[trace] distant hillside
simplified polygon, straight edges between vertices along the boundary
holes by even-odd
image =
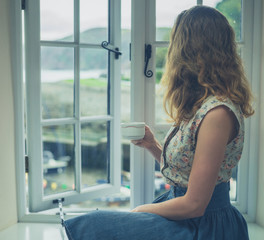
[[[42,69],[59,70],[73,69],[73,49],[68,48],[64,47],[61,48],[57,47],[43,47],[41,51],[41,55]],[[105,69],[107,62],[107,57],[106,50],[102,49],[83,49],[80,53],[80,66],[81,70]],[[87,43],[91,43],[100,44],[102,41],[107,40],[107,28],[92,28],[94,29],[89,29],[81,33],[80,40],[81,38],[81,42]],[[124,69],[127,66],[129,66],[129,52],[130,34],[130,30],[126,29],[122,29],[122,40],[121,44],[122,60],[122,65]],[[168,40],[170,29],[168,28],[158,28],[157,31],[157,40]],[[67,37],[60,40],[66,41],[72,38],[72,35]]]

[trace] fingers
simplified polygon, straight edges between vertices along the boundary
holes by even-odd
[[[136,145],[138,145],[142,144],[142,139],[138,140],[131,140],[132,143]]]
[[[151,131],[149,126],[147,125],[145,125],[145,131],[148,130],[146,131]]]
[[[143,147],[146,147],[146,144],[148,144],[150,134],[153,135],[149,126],[147,125],[145,125],[145,135],[143,139],[133,140],[131,140],[131,144],[132,143],[137,146],[145,148]]]

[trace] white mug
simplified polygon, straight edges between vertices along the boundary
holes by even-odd
[[[131,140],[138,140],[144,138],[145,132],[145,123],[143,122],[130,122],[126,123],[122,123],[121,126],[122,137]]]

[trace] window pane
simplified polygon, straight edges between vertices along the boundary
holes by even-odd
[[[131,62],[129,58],[129,54],[131,39],[131,0],[121,0],[122,7],[121,16],[121,24],[122,30],[121,34],[122,44],[121,70],[121,122],[130,122],[131,112],[131,104],[130,100],[131,94]],[[108,196],[107,201],[109,206],[119,208],[117,209],[123,208],[127,210],[130,206],[130,141],[125,139],[121,139],[122,146],[121,151],[121,158],[122,162],[121,169],[121,184],[120,193],[116,195]]]
[[[81,42],[99,44],[103,41],[108,41],[108,0],[98,0],[94,1],[80,0],[80,33],[81,31],[80,38]]]
[[[109,147],[108,138],[109,126],[109,122],[103,122],[98,121],[96,122],[83,123],[81,129],[81,148],[82,170],[82,184],[83,188],[87,188],[87,187],[96,185],[104,183],[109,183],[108,168],[109,170]]]
[[[233,28],[235,32],[236,36],[236,40],[239,41],[241,40],[241,13],[242,7],[241,0],[224,1],[222,0],[203,0],[203,5],[205,5],[216,8],[217,9],[225,15],[228,20],[230,24]]]
[[[43,127],[43,166],[43,184],[44,196],[63,192],[67,191],[74,190],[74,167],[75,163],[74,150],[74,129],[73,125],[65,125],[61,126],[47,126]]]
[[[72,48],[56,47],[41,47],[41,84],[42,106],[42,118],[45,119],[58,118],[69,117],[73,117],[74,87],[74,66],[73,62],[74,56],[74,52]]]
[[[74,9],[73,0],[40,0],[40,11],[41,17],[40,15],[41,29],[41,40],[52,40],[69,41],[73,41],[73,36],[74,26],[73,22],[74,18],[74,12],[73,14]]]
[[[230,200],[233,201],[237,201],[237,197],[238,175],[238,171],[239,165],[237,166],[236,167],[232,169],[232,175],[230,181]],[[240,58],[242,54],[242,50],[241,46],[238,46],[238,50],[237,48],[238,53],[240,56]]]
[[[187,9],[196,5],[196,0],[174,1],[176,0],[156,0],[156,40],[159,41],[169,41],[169,37],[171,29],[178,14],[180,14],[182,11]]]
[[[121,2],[122,6],[121,15],[121,25],[122,29],[121,34],[122,46],[121,69],[121,121],[123,122],[127,122],[130,120],[131,106],[130,99],[131,81],[130,76],[131,78],[131,67],[130,54],[131,32],[131,0],[122,0]]]
[[[230,200],[233,201],[237,201],[237,182],[238,178],[237,180],[238,167],[240,166],[236,166],[233,170],[232,168],[232,175],[230,181]]]
[[[159,165],[156,161],[155,163],[155,176],[154,181],[155,189],[155,198],[159,196],[165,192],[165,191],[169,190],[170,186],[170,185],[166,183],[160,171],[160,163]],[[164,140],[166,135],[168,131],[168,129],[163,129],[155,128],[154,130],[155,136],[159,142],[163,145],[164,144]]]
[[[156,124],[167,123],[168,116],[165,112],[163,106],[163,93],[160,82],[163,72],[164,72],[165,62],[167,51],[169,49],[165,48],[156,48],[156,85],[155,112],[155,118]]]
[[[108,52],[103,49],[80,49],[80,65],[81,69],[80,91],[80,100],[81,116],[107,115],[108,111],[108,79],[107,75],[108,69]]]

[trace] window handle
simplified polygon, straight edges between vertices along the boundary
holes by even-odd
[[[112,49],[107,47],[108,45],[111,46],[109,43],[110,42],[105,41],[104,40],[101,44],[102,47],[107,50],[111,52],[115,53],[115,59],[118,59],[120,54],[121,56],[122,54],[119,50],[119,48],[111,47],[113,48],[115,49]]]
[[[146,45],[148,44],[145,44],[145,62],[144,73],[146,77],[151,78],[153,76],[153,72],[151,70],[147,70],[148,66],[149,60],[151,57],[152,50],[152,46],[150,44]]]

